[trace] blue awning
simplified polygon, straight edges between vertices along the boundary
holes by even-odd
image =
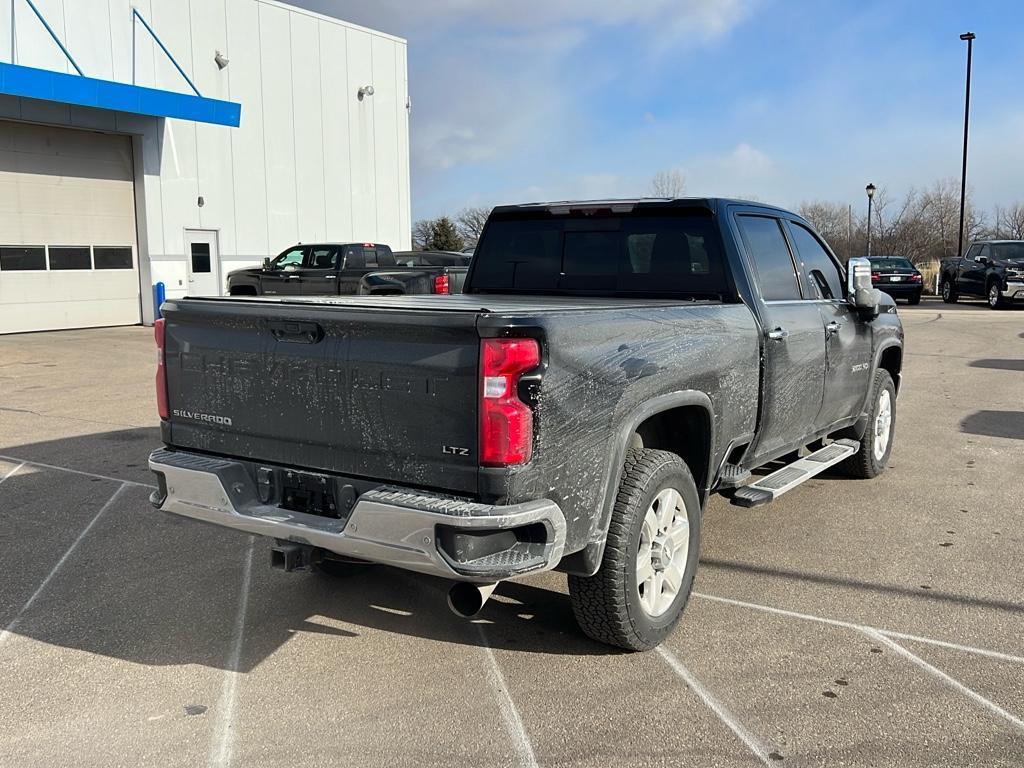
[[[0,62],[0,93],[15,96],[150,116],[181,119],[234,127],[239,127],[241,104],[237,103],[80,76]]]

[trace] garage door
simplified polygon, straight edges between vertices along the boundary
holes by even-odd
[[[19,123],[0,121],[0,333],[131,324],[141,321],[131,144],[129,137]]]

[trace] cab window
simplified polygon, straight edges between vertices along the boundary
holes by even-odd
[[[764,301],[785,301],[798,300],[802,298],[796,269],[778,219],[771,217],[756,215],[741,215],[737,218],[747,248],[752,258],[757,274],[761,294]]]
[[[809,283],[816,295],[810,298],[839,299],[843,298],[842,279],[838,266],[815,236],[807,228],[796,222],[789,222],[789,229],[798,255]]]
[[[283,269],[287,267],[297,268],[302,266],[306,248],[293,248],[281,254],[272,262],[272,266],[277,269]]]
[[[306,268],[326,270],[336,268],[338,261],[338,250],[336,246],[314,246],[309,249],[308,257],[305,263]]]

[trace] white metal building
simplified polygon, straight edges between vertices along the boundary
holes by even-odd
[[[220,294],[228,270],[257,263],[299,241],[372,241],[408,249],[411,234],[406,46],[404,40],[270,0],[0,0],[0,333],[152,322],[154,282],[163,281],[169,296]]]

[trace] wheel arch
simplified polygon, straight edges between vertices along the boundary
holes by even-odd
[[[645,448],[665,450],[679,455],[690,469],[703,506],[706,502],[714,464],[713,458],[715,421],[712,401],[706,393],[695,390],[686,390],[661,395],[641,404],[619,421],[607,470],[605,491],[596,524],[592,526],[590,540],[583,549],[564,558],[559,569],[580,575],[592,575],[598,570],[603,556],[609,526],[627,450],[636,443],[634,436],[639,435]],[[699,437],[693,439],[694,430]]]

